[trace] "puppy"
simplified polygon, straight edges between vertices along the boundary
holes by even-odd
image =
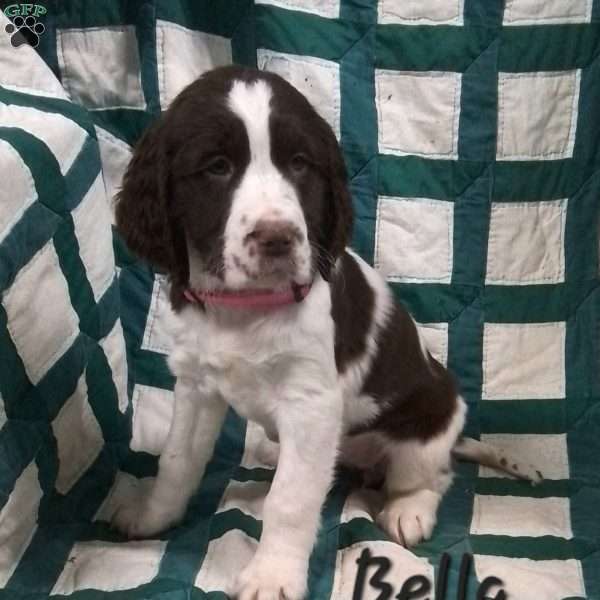
[[[237,579],[237,598],[299,600],[305,596],[309,555],[316,539],[320,512],[338,462],[383,474],[385,500],[377,522],[397,542],[410,546],[431,535],[440,501],[452,480],[451,453],[537,480],[538,474],[474,440],[460,439],[467,409],[450,374],[428,352],[410,315],[398,304],[378,273],[346,247],[352,227],[351,201],[343,159],[334,134],[301,93],[275,74],[233,66],[211,71],[182,91],[159,121],[142,138],[125,175],[116,209],[117,225],[132,251],[169,274],[174,348],[168,363],[176,378],[174,415],[153,489],[141,507],[122,507],[114,517],[117,527],[134,537],[149,537],[179,522],[203,475],[229,405],[241,416],[259,423],[277,447],[277,471],[265,502],[262,534],[258,551]]]

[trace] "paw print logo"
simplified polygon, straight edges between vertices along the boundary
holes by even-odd
[[[11,45],[16,48],[24,44],[27,44],[34,48],[38,46],[39,42],[39,37],[45,32],[45,26],[32,15],[26,17],[16,16],[13,21],[5,26],[5,30],[7,34],[11,35]]]

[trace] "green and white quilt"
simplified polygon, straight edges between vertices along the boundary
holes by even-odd
[[[187,83],[214,66],[235,62],[279,72],[306,94],[333,127],[342,145],[351,181],[356,218],[353,247],[380,270],[415,317],[434,354],[457,374],[470,407],[468,432],[534,461],[547,478],[536,488],[482,468],[463,464],[442,506],[433,538],[410,552],[392,543],[374,525],[362,496],[342,472],[327,501],[309,575],[309,600],[353,599],[358,558],[365,548],[392,561],[385,579],[397,594],[406,578],[420,573],[437,582],[443,553],[450,557],[447,598],[456,597],[462,555],[474,555],[465,598],[475,598],[478,582],[496,575],[511,600],[600,599],[600,288],[598,229],[600,206],[600,0],[61,0],[36,4],[1,3],[0,32],[0,600],[40,600],[48,598],[143,600],[223,599],[260,538],[262,504],[273,474],[255,455],[260,432],[230,412],[204,480],[180,526],[151,541],[127,541],[107,525],[116,503],[134,487],[151,483],[168,426],[174,383],[164,361],[171,348],[162,323],[168,307],[162,279],[128,253],[112,226],[112,199],[138,136]],[[390,598],[365,582],[363,599]]]

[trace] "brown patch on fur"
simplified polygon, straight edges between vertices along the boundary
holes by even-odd
[[[372,323],[374,303],[374,294],[357,263],[352,256],[345,252],[341,257],[339,267],[331,281],[332,315],[335,326],[335,353],[336,365],[339,373],[343,373],[349,363],[361,356],[366,351],[366,338]]]
[[[377,431],[394,440],[416,439],[427,440],[445,431],[457,408],[457,389],[453,378],[448,371],[429,354],[425,358],[421,351],[417,329],[412,319],[400,304],[396,304],[387,323],[380,332],[378,340],[378,350],[361,392],[385,404],[383,410],[372,423],[354,432],[369,430]]]
[[[507,464],[507,459],[503,457],[499,461],[502,466],[506,466]]]

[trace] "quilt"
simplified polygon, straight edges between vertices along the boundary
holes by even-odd
[[[172,348],[162,322],[168,308],[165,279],[131,255],[114,229],[113,200],[136,140],[185,85],[213,66],[237,63],[275,71],[299,88],[332,126],[342,146],[350,179],[356,218],[352,246],[383,275],[415,318],[431,352],[457,375],[470,409],[466,432],[536,463],[547,479],[536,487],[475,465],[459,465],[455,481],[443,502],[433,538],[409,551],[391,542],[374,524],[367,493],[356,488],[349,473],[340,472],[324,506],[320,533],[309,565],[309,600],[433,598],[507,598],[517,600],[600,600],[600,0],[40,0],[36,3],[0,2],[0,330],[0,600],[224,599],[260,539],[263,501],[274,472],[255,454],[261,431],[230,412],[205,477],[181,524],[153,540],[128,541],[109,527],[110,516],[123,497],[151,484],[169,424],[174,382],[164,360]]]

